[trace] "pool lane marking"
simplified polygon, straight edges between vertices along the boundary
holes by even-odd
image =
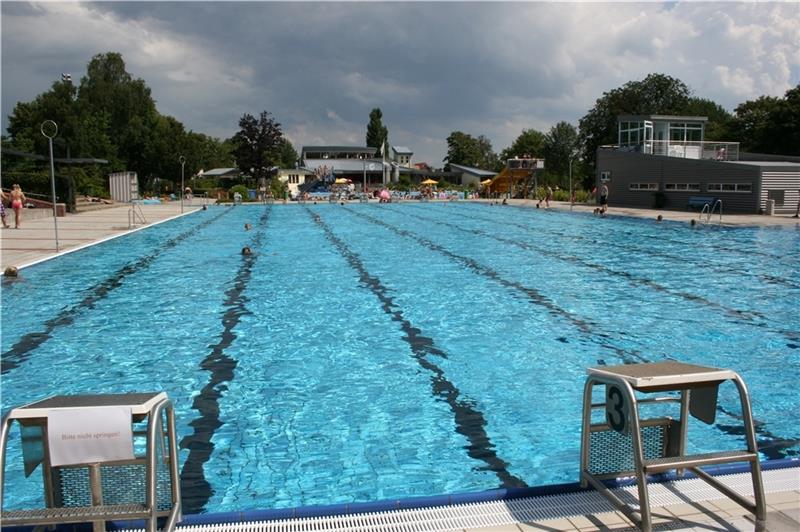
[[[226,210],[179,235],[168,240],[153,252],[147,255],[129,263],[117,270],[114,274],[85,291],[89,293],[81,301],[62,311],[54,317],[44,322],[45,330],[41,332],[31,332],[23,336],[7,351],[3,353],[0,359],[0,374],[5,374],[16,368],[29,357],[31,352],[37,348],[51,337],[55,329],[73,324],[78,313],[85,309],[91,309],[99,301],[105,298],[111,292],[122,285],[124,279],[150,265],[158,256],[217,220],[230,210]]]
[[[444,375],[444,371],[429,359],[429,354],[447,359],[447,354],[435,345],[433,339],[425,335],[404,316],[403,310],[395,304],[392,297],[388,295],[389,290],[378,277],[371,275],[357,254],[342,240],[336,236],[328,225],[309,208],[305,208],[314,221],[324,232],[326,237],[353,269],[358,273],[361,284],[368,289],[378,298],[384,311],[393,321],[398,322],[405,335],[402,339],[410,346],[414,358],[421,367],[432,373],[431,382],[434,396],[444,399],[451,409],[455,417],[456,432],[466,437],[469,442],[467,453],[472,458],[486,463],[486,469],[495,473],[501,482],[501,487],[528,487],[525,482],[508,471],[508,464],[496,454],[495,447],[485,429],[487,422],[484,416],[469,399],[461,398],[461,391]]]
[[[764,422],[754,421],[755,428],[758,435],[762,437],[762,441],[768,442],[764,450],[761,449],[764,455],[770,458],[784,458],[787,456],[797,454],[796,451],[785,452],[787,448],[800,443],[800,439],[792,438],[786,438],[775,435],[768,431]],[[715,426],[721,431],[730,435],[742,435],[742,427],[726,425],[715,423]],[[739,419],[741,418],[718,404],[717,410],[726,415]],[[411,214],[411,216],[426,221],[438,223],[445,225],[451,225],[436,219],[429,219]],[[419,241],[419,238],[414,234],[404,230],[399,229],[395,232],[401,231],[408,233],[409,237]],[[638,355],[638,352],[635,356],[642,362],[648,363],[653,361]],[[625,352],[619,348],[603,345],[616,351],[618,355]],[[393,227],[383,221],[371,219],[374,221],[386,227]],[[382,208],[386,208],[395,212],[399,212],[384,205]],[[368,219],[372,218],[365,215],[360,215]],[[590,330],[588,334],[597,334]],[[631,361],[623,359],[627,364]],[[404,212],[398,214],[409,214]],[[601,335],[605,338],[607,335]],[[464,230],[470,232],[472,230]]]
[[[551,230],[535,226],[527,225],[510,221],[502,221],[473,215],[472,212],[478,209],[470,208],[471,213],[469,215],[462,213],[449,211],[448,214],[454,214],[460,217],[473,220],[479,220],[503,227],[514,226],[527,231],[543,233],[558,237],[575,239],[593,244],[597,243],[596,239],[577,234]],[[709,269],[724,273],[732,273],[760,279],[769,284],[779,284],[791,288],[800,289],[800,284],[785,278],[772,275],[753,273],[739,269],[718,264],[704,262],[700,265],[705,269]],[[614,242],[609,244],[615,248],[646,254],[652,256],[665,258],[676,262],[687,263],[687,259],[661,251]],[[650,235],[633,235],[637,237],[658,238]],[[671,241],[677,244],[691,245],[691,243],[683,243],[679,241]],[[666,238],[658,242],[670,241]]]
[[[425,217],[408,213],[402,213],[421,220],[447,226],[459,231],[489,238],[530,251],[589,268],[606,274],[624,278],[631,283],[646,286],[656,291],[679,297],[691,302],[700,303],[735,318],[737,323],[762,328],[781,335],[792,341],[798,337],[798,332],[774,327],[764,322],[769,319],[762,313],[755,311],[738,310],[710,300],[702,296],[668,288],[652,280],[634,275],[628,272],[615,270],[604,265],[591,262],[574,255],[564,255],[547,249],[495,235],[479,229],[466,229],[439,219]],[[756,320],[765,320],[760,322]]]
[[[393,226],[383,221],[345,206],[345,210],[374,224],[384,227],[397,234],[415,241],[422,246],[444,255],[455,262],[462,264],[475,273],[491,279],[502,286],[522,293],[531,303],[549,310],[551,314],[563,318],[574,326],[590,340],[603,348],[610,350],[625,363],[633,363],[647,361],[636,351],[627,351],[607,342],[610,337],[605,333],[598,332],[593,328],[594,324],[584,320],[559,306],[536,289],[505,278],[498,272],[489,267],[479,263],[472,258],[459,255],[428,239],[407,230]]]
[[[248,300],[244,293],[252,274],[252,269],[258,257],[257,252],[250,255],[242,255],[240,266],[234,278],[234,285],[225,292],[226,298],[223,304],[226,309],[222,317],[223,329],[218,342],[210,346],[211,352],[200,362],[200,368],[210,372],[209,381],[194,398],[191,408],[198,411],[200,415],[192,420],[189,424],[195,431],[180,440],[180,449],[189,449],[189,454],[185,461],[180,474],[181,495],[184,512],[190,514],[201,513],[214,492],[204,474],[204,465],[209,460],[214,448],[212,440],[216,430],[224,424],[220,419],[219,400],[227,388],[226,383],[233,380],[238,361],[226,355],[225,350],[238,338],[233,330],[238,324],[242,316],[250,313],[246,306]],[[251,246],[255,250],[259,249],[269,217],[272,208],[268,208],[258,221],[259,232],[253,236]]]

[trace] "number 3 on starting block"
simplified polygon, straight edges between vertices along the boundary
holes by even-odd
[[[615,431],[621,433],[629,433],[629,427],[630,407],[622,390],[616,385],[606,385],[606,419],[609,426]]]

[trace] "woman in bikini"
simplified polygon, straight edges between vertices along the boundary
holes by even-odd
[[[11,208],[13,209],[15,216],[15,228],[19,230],[20,224],[21,212],[23,208],[25,200],[25,196],[20,187],[19,184],[14,184],[12,190],[10,194],[11,198]]]

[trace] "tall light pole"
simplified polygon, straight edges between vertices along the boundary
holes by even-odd
[[[569,158],[569,185],[570,193],[569,191],[570,197],[570,209],[572,212],[574,205],[573,187],[572,174],[572,166],[573,158],[578,155],[578,151],[574,149],[570,151]]]
[[[57,135],[58,129],[57,124],[51,120],[46,120],[41,124],[40,129],[42,135],[48,138],[49,146],[51,178],[52,203],[53,207],[54,225],[56,252],[59,252],[59,245],[57,223],[57,215],[56,196],[54,172],[53,151],[52,139]]]
[[[180,193],[181,203],[181,212],[183,215],[184,209],[184,175],[185,157],[181,155],[179,158],[179,161],[181,165],[181,189]]]

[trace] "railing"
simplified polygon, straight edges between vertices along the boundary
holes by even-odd
[[[710,223],[710,221],[713,215],[717,210],[717,207],[719,207],[718,211],[719,217],[719,225],[723,224],[722,223],[722,200],[717,199],[713,205],[706,203],[701,211],[700,216],[700,220],[706,223]],[[707,215],[703,221],[703,214]]]
[[[147,223],[140,205],[139,203],[132,203],[130,208],[128,212],[128,228],[129,230],[133,228],[137,225],[137,218],[142,225],[144,225]]]
[[[633,148],[637,151],[642,151],[648,154],[693,159],[700,159],[724,161],[739,161],[739,143],[733,142],[691,141],[647,141],[642,144]]]

